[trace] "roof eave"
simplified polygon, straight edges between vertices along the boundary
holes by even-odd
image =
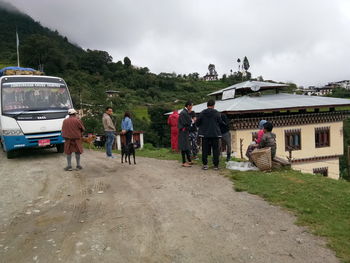
[[[282,108],[264,109],[251,110],[235,111],[229,111],[231,110],[225,111],[221,111],[228,114],[236,115],[240,114],[253,113],[262,112],[260,113],[267,112],[281,111],[296,110],[300,110],[314,108],[318,109],[321,108],[330,108],[339,107],[350,106],[350,104],[340,104],[336,105],[324,105],[306,106],[292,107]]]

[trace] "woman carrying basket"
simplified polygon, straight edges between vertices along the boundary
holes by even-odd
[[[271,148],[271,155],[272,159],[275,157],[276,153],[276,136],[275,134],[271,132],[273,128],[273,127],[272,123],[268,122],[265,122],[263,125],[264,131],[263,135],[260,140],[258,144],[253,145],[249,146],[246,154],[250,161],[251,161],[251,154],[255,148],[260,148],[258,149],[265,148]]]

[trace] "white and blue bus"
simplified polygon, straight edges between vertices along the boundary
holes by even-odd
[[[8,159],[12,157],[15,150],[23,148],[38,147],[56,147],[58,152],[63,152],[63,146],[64,140],[61,133],[62,122],[66,118],[68,110],[73,107],[69,91],[67,86],[64,80],[58,77],[54,77],[38,75],[4,75],[6,68],[0,71],[0,136],[3,149],[7,154]]]

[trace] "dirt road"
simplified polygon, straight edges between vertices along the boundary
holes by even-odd
[[[4,154],[0,154],[0,262],[162,262],[284,262],[339,262],[332,252],[326,248],[323,241],[309,234],[304,229],[294,225],[295,218],[279,208],[270,205],[256,196],[234,191],[230,181],[214,171],[202,171],[199,166],[183,169],[176,161],[162,161],[138,157],[138,165],[121,164],[119,159],[106,159],[103,153],[87,150],[82,157],[83,171],[64,172],[65,160],[63,155],[48,151],[27,154],[8,161]]]

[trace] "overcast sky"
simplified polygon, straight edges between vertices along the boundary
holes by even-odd
[[[237,58],[248,57],[251,66],[250,70],[255,78],[261,75],[266,79],[295,82],[299,85],[320,85],[332,81],[350,79],[350,0],[220,0],[216,1],[202,0],[101,0],[97,1],[85,0],[62,0],[56,1],[34,0],[10,0],[12,4],[45,26],[58,31],[70,40],[84,48],[104,50],[109,52],[115,61],[122,60],[125,56],[129,57],[134,65],[147,67],[153,72],[175,72],[179,74],[195,72],[205,75],[209,63],[215,64],[219,75],[237,70]]]

